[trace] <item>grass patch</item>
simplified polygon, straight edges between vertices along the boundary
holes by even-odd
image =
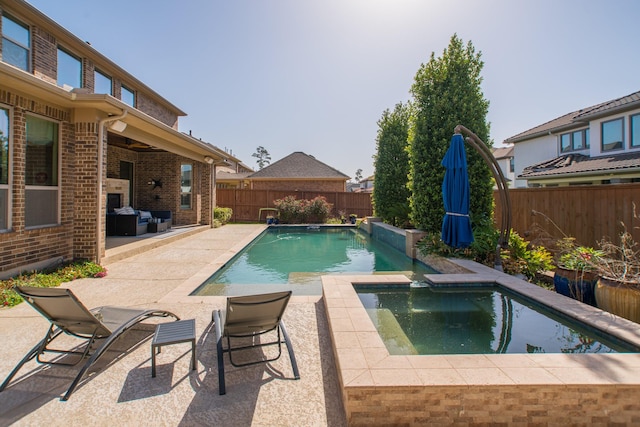
[[[106,276],[107,270],[103,267],[95,263],[87,261],[76,261],[65,263],[57,268],[40,272],[35,272],[24,274],[5,280],[0,281],[0,307],[12,307],[22,302],[22,298],[13,290],[14,286],[53,287],[57,287],[62,283],[81,278],[97,278]]]

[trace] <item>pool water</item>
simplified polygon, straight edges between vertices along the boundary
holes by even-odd
[[[193,293],[197,295],[238,295],[262,292],[272,292],[283,289],[292,289],[294,295],[321,295],[321,276],[328,274],[360,274],[385,273],[404,274],[411,280],[424,280],[424,274],[432,274],[436,272],[424,264],[413,260],[394,248],[371,238],[366,234],[353,227],[321,227],[270,227],[222,268],[215,273]]]
[[[576,322],[561,317],[550,310],[534,304],[510,291],[494,286],[438,286],[434,287],[396,286],[356,286],[356,291],[391,354],[484,354],[507,353],[595,353],[632,352],[637,350],[619,341],[610,339]]]

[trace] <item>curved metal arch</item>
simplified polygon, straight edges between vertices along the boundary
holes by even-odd
[[[489,167],[496,183],[501,203],[502,210],[499,241],[496,250],[496,258],[494,267],[502,271],[502,266],[500,258],[500,248],[506,249],[508,246],[511,227],[511,206],[506,179],[497,161],[485,143],[474,133],[462,125],[457,125],[454,130],[455,133],[466,134],[465,141],[477,151],[485,161]]]

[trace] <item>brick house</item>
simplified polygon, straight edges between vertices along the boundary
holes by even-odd
[[[185,113],[83,41],[22,0],[0,0],[0,250],[0,277],[7,277],[23,270],[42,267],[54,261],[83,258],[98,261],[104,256],[107,196],[115,187],[124,194],[121,203],[145,210],[171,210],[173,225],[210,224],[215,203],[215,167],[231,156],[216,147],[178,131],[178,118]]]
[[[295,152],[283,158],[246,177],[252,190],[275,190],[298,191],[346,192],[346,182],[350,177],[309,155],[302,152]]]

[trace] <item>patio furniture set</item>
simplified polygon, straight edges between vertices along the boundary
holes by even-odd
[[[61,400],[67,401],[87,372],[120,336],[139,323],[153,317],[173,317],[176,321],[157,324],[151,344],[151,376],[156,377],[156,356],[163,346],[185,343],[191,343],[191,370],[197,370],[195,319],[182,320],[173,313],[163,310],[148,310],[123,307],[103,306],[88,310],[77,298],[70,289],[18,286],[14,289],[22,296],[24,300],[50,322],[50,326],[43,339],[29,351],[10,373],[0,386],[0,392],[4,391],[21,368],[28,362],[34,359],[39,363],[47,365],[76,365],[87,359]],[[226,394],[224,353],[228,353],[230,363],[236,367],[272,362],[282,355],[282,344],[286,345],[295,380],[300,377],[293,349],[282,319],[292,291],[271,293],[227,298],[226,310],[213,310],[212,317],[216,336],[219,394]],[[232,354],[266,346],[277,346],[277,355],[268,359],[264,355],[243,363],[234,361]],[[84,348],[67,350],[55,349],[49,345],[63,333],[85,341]],[[276,335],[275,340],[262,343],[257,337],[269,333]]]

